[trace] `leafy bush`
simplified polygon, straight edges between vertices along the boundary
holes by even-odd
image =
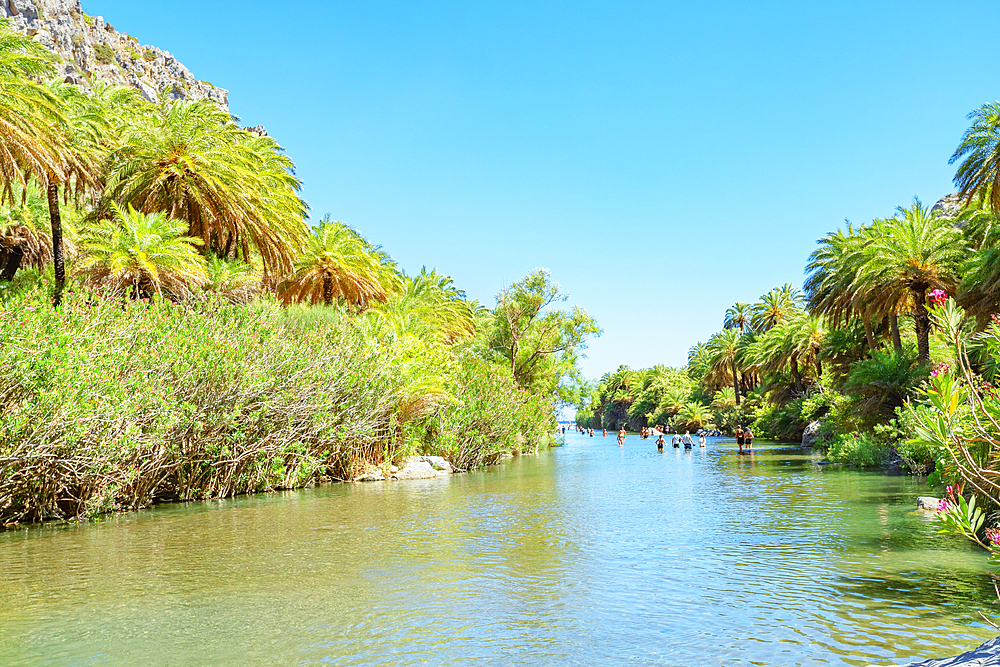
[[[805,399],[799,398],[782,405],[777,405],[766,401],[755,412],[755,417],[752,428],[757,437],[772,439],[784,442],[800,442],[806,423],[802,417],[802,406]]]
[[[52,310],[45,283],[11,288],[0,305],[0,464],[0,522],[86,515],[118,508],[142,507],[159,500],[206,498],[303,486],[328,478],[351,479],[371,466],[385,466],[408,453],[405,428],[424,429],[419,450],[454,456],[457,466],[494,462],[500,453],[534,451],[554,428],[551,402],[520,390],[503,368],[475,358],[459,360],[441,344],[397,338],[373,329],[365,319],[297,319],[269,302],[237,307],[221,299],[178,306],[165,301],[118,301],[78,290],[67,294],[62,309]]]
[[[148,62],[151,62],[156,60],[158,56],[155,50],[150,49],[146,49],[143,53],[143,59]]]
[[[115,55],[113,49],[109,46],[105,44],[96,44],[94,47],[94,53],[96,62],[101,65],[107,65],[115,62]]]
[[[901,353],[874,351],[870,359],[855,362],[852,366],[845,390],[856,397],[857,401],[855,408],[858,416],[870,424],[890,417],[912,396],[927,377],[930,370],[927,366],[918,363],[917,355],[912,348],[906,348]]]
[[[836,434],[825,440],[823,444],[827,447],[827,456],[829,460],[866,468],[884,466],[889,460],[892,454],[892,447],[871,433],[847,433],[845,434]]]

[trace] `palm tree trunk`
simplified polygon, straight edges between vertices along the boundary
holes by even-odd
[[[793,356],[790,361],[790,368],[792,377],[795,383],[796,392],[802,393],[804,390],[801,375],[798,368],[797,358]]]
[[[738,375],[736,369],[735,360],[731,363],[732,369],[734,390],[735,392],[736,405],[739,406],[740,404],[740,397],[739,380]]]
[[[328,306],[333,305],[333,286],[332,277],[328,275],[325,275],[323,281],[323,296],[324,304]]]
[[[23,248],[15,245],[6,256],[6,264],[0,262],[0,266],[3,266],[3,271],[0,275],[0,281],[12,281],[16,272],[20,267],[23,257]]]
[[[889,315],[889,319],[894,350],[898,356],[902,351],[902,347],[900,333],[898,323],[898,316],[894,313]]]
[[[864,328],[866,338],[869,346],[869,350],[874,351],[876,348],[874,333],[871,325],[870,316],[865,314],[861,317]]]
[[[55,283],[53,302],[54,307],[61,305],[62,295],[65,285],[65,269],[63,251],[63,238],[58,198],[58,185],[50,176],[47,188],[47,198],[51,224]]]
[[[930,328],[929,315],[926,309],[925,303],[926,297],[925,290],[914,291],[915,308],[914,317],[916,334],[918,346],[918,358],[919,362],[924,363],[929,361],[929,338]]]

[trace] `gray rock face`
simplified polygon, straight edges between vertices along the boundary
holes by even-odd
[[[169,99],[212,100],[228,113],[228,91],[197,79],[168,52],[150,45],[141,45],[137,38],[117,31],[101,17],[91,17],[84,13],[79,0],[0,0],[0,17],[6,17],[13,29],[29,36],[55,53],[62,61],[57,69],[66,82],[86,87],[98,81],[135,87],[148,99],[154,99],[163,91]]]
[[[951,658],[935,659],[910,663],[899,667],[1000,667],[1000,636],[986,642],[976,649]]]
[[[822,425],[820,421],[813,421],[808,424],[803,433],[801,444],[801,448],[812,448],[819,434],[820,429]]]
[[[938,211],[942,216],[949,219],[956,217],[963,207],[963,202],[957,193],[953,193],[942,198],[932,207],[932,211]]]
[[[917,509],[921,510],[936,511],[940,501],[938,498],[930,497],[917,497]]]

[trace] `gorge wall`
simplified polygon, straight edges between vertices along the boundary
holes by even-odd
[[[191,72],[170,53],[154,46],[140,44],[139,40],[126,33],[119,32],[101,16],[88,16],[82,9],[80,0],[0,0],[0,17],[6,17],[13,29],[31,37],[54,52],[62,60],[57,67],[58,74],[68,82],[85,87],[98,80],[117,85],[130,85],[151,101],[155,101],[162,91],[170,99],[211,99],[228,112],[228,91],[195,78]]]

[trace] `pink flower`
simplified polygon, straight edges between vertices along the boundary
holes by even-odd
[[[950,372],[950,366],[944,362],[937,364],[931,373],[931,377],[938,377],[949,372]]]
[[[943,305],[948,297],[948,294],[944,291],[940,289],[935,289],[928,294],[928,298],[937,305]]]
[[[949,503],[947,499],[940,499],[937,508],[937,512],[947,512],[949,509]]]
[[[989,528],[985,530],[985,534],[990,543],[995,546],[1000,544],[1000,528]]]

